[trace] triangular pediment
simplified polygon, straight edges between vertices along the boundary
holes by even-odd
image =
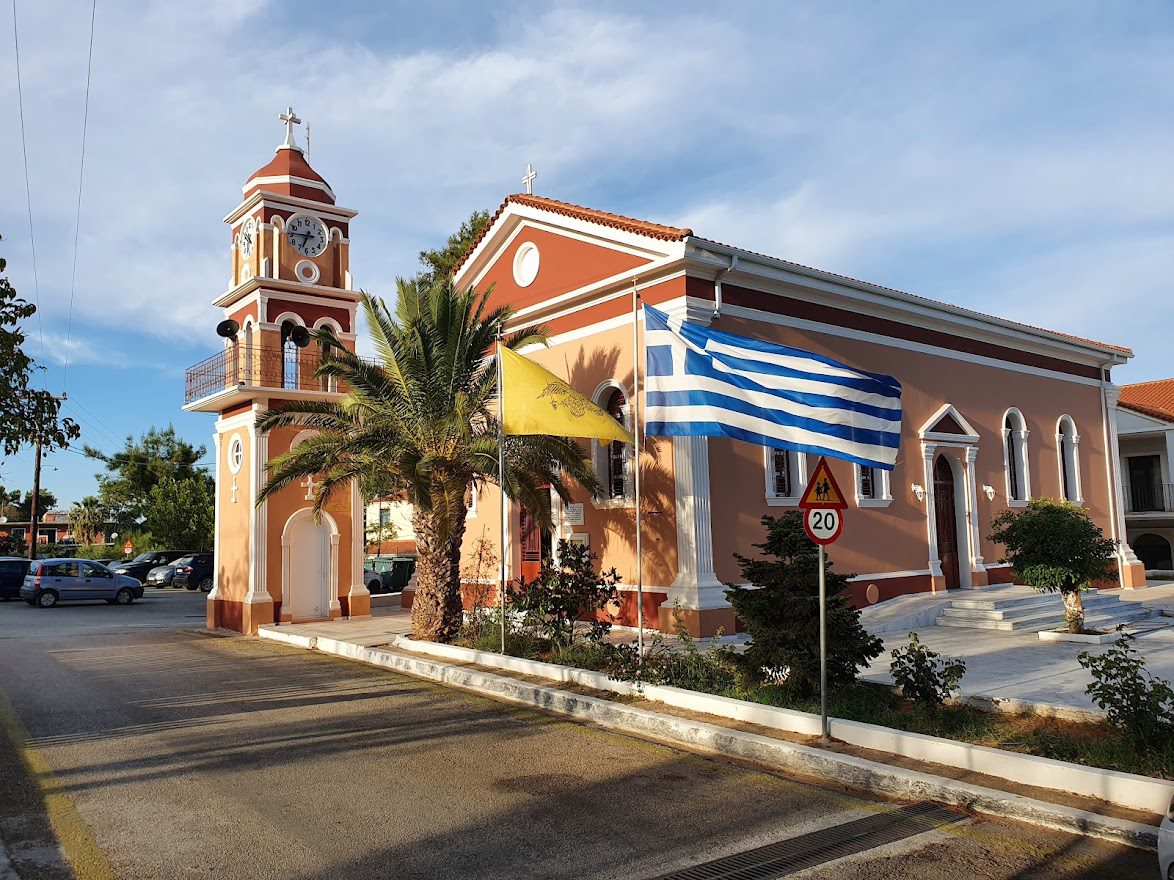
[[[504,204],[453,277],[458,287],[472,286],[479,290],[493,286],[492,305],[507,305],[518,311],[587,295],[614,282],[622,282],[649,265],[682,255],[689,230],[666,227],[531,196],[511,196]]]
[[[953,440],[957,442],[978,443],[978,433],[973,427],[952,404],[944,404],[922,425],[919,431],[919,436],[924,439]]]

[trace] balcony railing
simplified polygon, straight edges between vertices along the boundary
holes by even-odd
[[[237,345],[231,347],[187,369],[185,377],[185,405],[225,390],[236,387],[257,387],[261,388],[306,391],[327,391],[333,389],[326,378],[316,378],[314,374],[321,352],[316,346],[279,350],[250,348]]]
[[[1174,484],[1166,483],[1146,482],[1125,487],[1126,512],[1131,513],[1174,512]]]

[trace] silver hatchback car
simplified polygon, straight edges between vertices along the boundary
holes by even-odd
[[[102,564],[89,560],[69,558],[56,558],[31,561],[19,595],[29,604],[44,608],[52,607],[60,601],[91,600],[104,600],[111,604],[129,605],[144,594],[140,581],[128,576],[116,574]]]

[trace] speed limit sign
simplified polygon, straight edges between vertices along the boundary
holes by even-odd
[[[837,540],[842,532],[843,518],[839,510],[822,508],[807,509],[804,523],[807,534],[817,544],[828,545]]]
[[[799,505],[805,512],[804,524],[807,535],[817,544],[826,545],[833,543],[840,537],[843,527],[843,511],[847,505],[843,495],[838,486],[825,459],[821,457],[817,464]]]

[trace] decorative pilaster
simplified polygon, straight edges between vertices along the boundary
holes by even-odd
[[[366,586],[363,568],[363,544],[365,539],[363,523],[355,521],[356,516],[360,516],[363,510],[358,481],[352,482],[351,499],[351,512],[350,533],[351,537],[350,556],[351,581],[348,592],[348,604],[347,613],[349,617],[369,616],[370,612],[370,593]]]
[[[1107,417],[1106,427],[1110,445],[1105,453],[1109,460],[1111,471],[1111,481],[1116,491],[1110,494],[1110,506],[1118,542],[1117,551],[1121,585],[1127,588],[1146,586],[1144,566],[1127,542],[1127,531],[1124,514],[1124,486],[1122,478],[1117,427],[1117,403],[1121,389],[1113,384],[1103,386]]]
[[[723,586],[714,573],[708,447],[708,437],[673,437],[674,475],[675,479],[678,574],[669,590],[669,603],[679,600],[684,608],[693,609],[728,607]]]
[[[922,451],[926,496],[925,500],[927,529],[928,563],[935,593],[940,586],[944,586],[944,578],[938,553],[938,548],[936,528],[936,502],[935,498],[933,465],[937,444],[922,442]]]
[[[966,446],[965,450],[967,514],[970,549],[971,587],[985,586],[989,582],[984,560],[981,551],[981,537],[978,514],[979,507],[975,468],[978,451],[978,446]]]
[[[267,547],[268,537],[267,518],[267,502],[255,503],[264,482],[268,453],[269,435],[260,433],[250,423],[249,434],[253,458],[249,476],[249,493],[248,502],[252,508],[252,531],[249,537],[249,589],[243,601],[247,604],[272,604],[273,600],[267,586]]]

